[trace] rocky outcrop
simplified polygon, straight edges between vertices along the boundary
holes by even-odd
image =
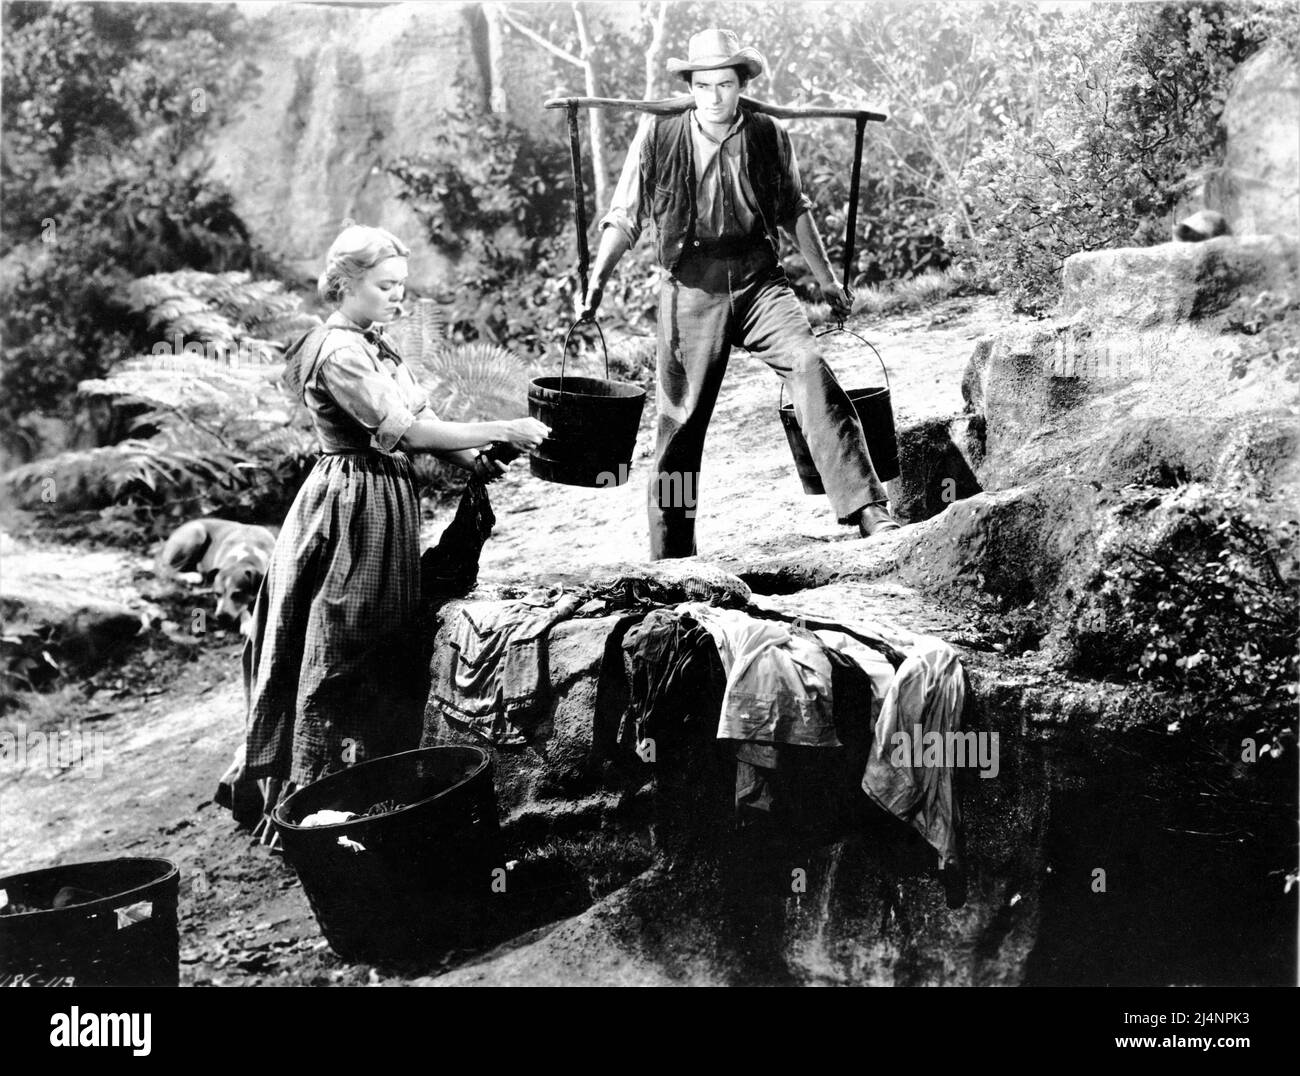
[[[582,913],[507,951],[426,983],[430,985],[762,985],[785,984],[904,985],[1017,985],[1035,943],[1038,917],[1037,880],[1047,876],[1041,858],[1046,817],[1040,788],[1037,810],[1004,788],[978,790],[989,800],[976,808],[984,819],[973,838],[982,868],[969,882],[970,902],[958,913],[947,908],[943,889],[926,873],[924,852],[882,818],[858,835],[820,846],[772,843],[737,836],[711,854],[656,867]]]
[[[898,430],[897,435],[900,476],[886,484],[892,511],[896,518],[906,522],[916,522],[936,516],[951,504],[980,492],[981,488],[972,467],[971,456],[977,454],[979,441],[970,431],[971,420],[967,415],[918,421]]]
[[[1020,607],[1046,599],[1068,585],[1079,568],[1089,566],[1103,499],[1089,486],[1057,481],[979,494],[954,505],[924,531],[914,529],[899,552],[899,574],[902,580],[930,593],[941,592],[956,600],[973,597],[996,601],[1001,608]]]
[[[1222,115],[1227,141],[1219,208],[1226,214],[1238,235],[1279,233],[1300,236],[1300,101],[1300,65],[1276,45],[1258,53],[1239,67]]]
[[[1247,306],[1264,290],[1290,295],[1300,289],[1300,242],[1275,236],[1240,239],[1228,236],[1197,244],[1170,244],[1078,254],[1067,259],[1060,319],[1006,331],[976,346],[963,379],[963,393],[984,453],[976,473],[984,489],[1000,490],[1054,476],[1065,482],[1084,480],[1115,486],[1131,483],[1168,488],[1181,482],[1205,481],[1275,500],[1296,490],[1295,386],[1278,369],[1259,364],[1234,377],[1232,356],[1252,339],[1236,331],[1222,312]]]
[[[1300,246],[1294,238],[1271,236],[1224,236],[1199,243],[1173,243],[1141,248],[1121,248],[1077,253],[1066,260],[1063,278],[1062,315],[1085,315],[1090,324],[1106,324],[1136,330],[1201,320],[1223,312],[1236,299],[1266,290],[1292,292],[1300,281]]]
[[[140,598],[123,580],[125,558],[108,552],[76,554],[77,571],[69,571],[67,565],[73,554],[11,548],[0,551],[4,559],[3,585],[0,589],[0,619],[4,624],[4,644],[0,652],[0,662],[17,687],[47,683],[56,674],[89,674],[131,642],[143,629],[141,613],[136,607]],[[83,584],[87,578],[102,582],[93,592]]]

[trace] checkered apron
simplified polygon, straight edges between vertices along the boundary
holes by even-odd
[[[302,785],[355,763],[418,746],[428,686],[427,637],[420,602],[419,509],[411,462],[405,454],[369,451],[322,455],[301,488],[284,523],[253,613],[253,630],[243,654],[248,719],[245,778],[274,778]]]

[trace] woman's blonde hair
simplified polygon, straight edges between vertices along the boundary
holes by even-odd
[[[333,305],[342,302],[347,284],[362,277],[367,271],[389,257],[409,257],[409,248],[393,234],[382,228],[359,225],[349,225],[336,237],[327,254],[325,268],[318,280],[318,292],[322,300]]]

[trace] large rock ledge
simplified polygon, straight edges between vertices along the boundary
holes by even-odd
[[[974,769],[957,771],[967,874],[964,900],[951,907],[927,846],[908,827],[862,801],[852,823],[796,833],[736,830],[728,818],[728,770],[724,754],[703,742],[688,747],[690,773],[661,787],[654,765],[612,758],[596,741],[595,689],[613,616],[560,622],[552,629],[548,663],[553,698],[528,745],[496,751],[497,788],[504,833],[515,848],[560,839],[568,849],[601,843],[599,854],[634,861],[626,843],[650,839],[654,866],[573,917],[527,933],[469,965],[422,984],[704,985],[797,983],[1002,985],[1083,981],[1161,982],[1157,955],[1139,945],[1127,956],[1110,945],[1111,930],[1138,930],[1156,893],[1169,903],[1174,933],[1207,922],[1205,886],[1227,887],[1233,871],[1246,872],[1248,883],[1233,882],[1254,914],[1280,925],[1289,901],[1268,888],[1260,861],[1221,856],[1206,866],[1206,849],[1169,836],[1168,826],[1204,775],[1188,769],[1181,741],[1164,731],[1171,714],[1124,684],[1070,678],[1055,671],[1045,652],[998,653],[970,636],[969,616],[897,579],[847,578],[848,566],[837,582],[785,594],[754,595],[753,605],[826,620],[884,620],[953,640],[962,653],[971,686],[965,728],[998,735],[998,771],[986,780]],[[1087,893],[1093,861],[1131,871],[1113,917],[1074,905]],[[907,541],[934,547],[961,513],[954,510],[887,541],[845,543],[861,554],[872,546],[875,572]],[[1266,942],[1252,941],[1245,966],[1272,982],[1284,961]],[[426,744],[478,741],[433,710],[426,717]],[[1133,817],[1148,790],[1172,781],[1184,790],[1147,817]],[[1198,883],[1169,901],[1170,870],[1200,872]],[[1218,953],[1193,958],[1189,981],[1204,981]],[[684,785],[691,790],[683,802],[665,790]],[[1180,867],[1169,865],[1170,855],[1190,856]]]
[[[1300,245],[1294,236],[1253,235],[1239,237],[1225,236],[1199,243],[1171,243],[1142,248],[1117,248],[1075,254],[1068,258],[1064,267],[1062,313],[1067,317],[1083,314],[1091,321],[1117,323],[1137,330],[1204,319],[1222,313],[1239,295],[1266,290],[1293,292],[1300,269]]]
[[[835,536],[732,544],[714,561],[750,585],[753,605],[826,621],[881,620],[948,640],[959,650],[970,682],[964,728],[998,738],[997,776],[957,770],[967,873],[964,901],[914,831],[860,799],[853,815],[814,831],[737,829],[727,813],[727,765],[714,740],[688,745],[688,774],[610,756],[596,744],[594,698],[608,621],[562,623],[554,629],[551,673],[556,698],[533,743],[498,755],[498,786],[508,835],[650,834],[655,865],[584,911],[435,980],[439,983],[687,984],[772,983],[983,984],[1293,982],[1296,896],[1282,892],[1278,869],[1292,854],[1296,791],[1293,774],[1239,762],[1242,713],[1212,713],[1196,735],[1179,734],[1179,704],[1104,664],[1117,645],[1107,637],[1103,573],[1121,554],[1168,549],[1189,510],[1246,497],[1266,521],[1293,517],[1300,481],[1295,385],[1266,366],[1230,378],[1221,313],[1261,289],[1296,286],[1297,243],[1264,236],[1080,256],[1067,268],[1066,318],[1000,333],[979,342],[963,380],[966,416],[927,415],[899,430],[909,475],[890,489],[910,527],[869,540]],[[465,735],[431,713],[427,742],[452,742]],[[1248,831],[1254,840],[1226,842],[1221,835]]]
[[[4,622],[6,662],[11,673],[28,656],[45,651],[64,672],[93,672],[142,631],[142,599],[130,581],[131,568],[128,558],[109,552],[87,552],[68,549],[17,550],[12,547],[3,552],[3,569],[0,581],[0,620]],[[86,579],[95,580],[93,592],[84,584]]]

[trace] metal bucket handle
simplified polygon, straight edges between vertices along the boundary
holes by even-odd
[[[831,328],[815,334],[815,338],[820,338],[831,333],[842,332],[853,336],[870,348],[880,363],[885,379],[885,389],[890,392],[891,388],[888,370],[878,350],[864,337],[840,324]],[[784,398],[785,378],[781,381],[778,410],[784,405]]]
[[[573,333],[584,321],[580,319],[573,322],[565,336],[562,353],[562,359],[560,393],[564,393],[564,372],[567,361],[567,353],[570,339]],[[607,346],[603,331],[595,317],[586,320],[595,327],[599,335],[604,355],[605,371],[605,380],[609,381],[609,360]]]

